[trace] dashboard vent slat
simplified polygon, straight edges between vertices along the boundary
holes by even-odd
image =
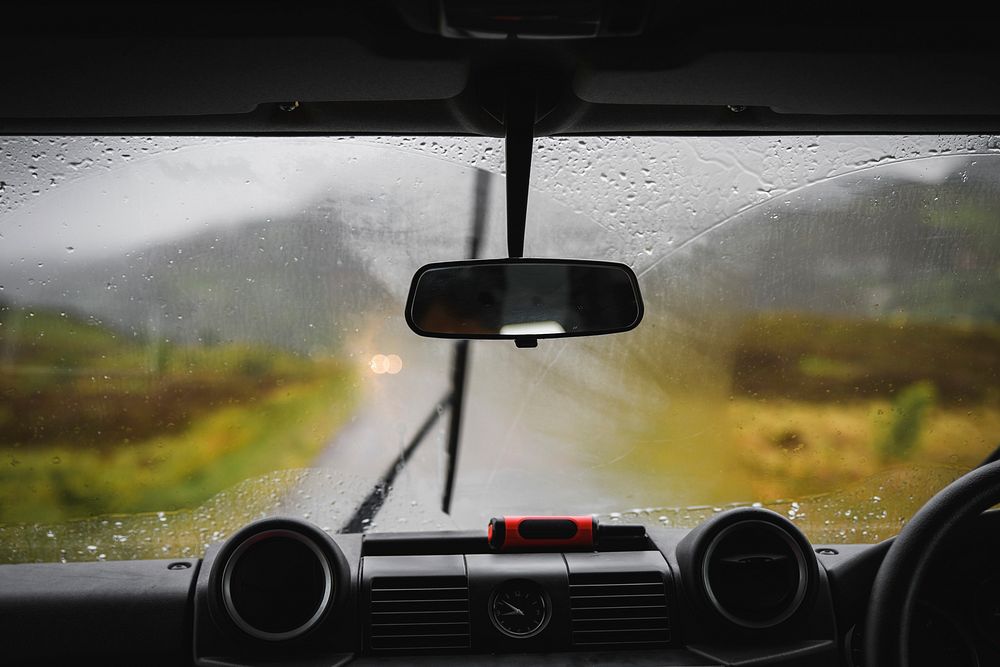
[[[470,628],[468,586],[465,577],[376,577],[371,580],[369,628],[369,647],[376,652],[437,651],[455,651],[469,648],[471,639]]]
[[[577,646],[596,647],[649,647],[669,644],[671,637],[665,583],[659,571],[638,572],[575,573],[570,575],[570,595],[573,645]]]

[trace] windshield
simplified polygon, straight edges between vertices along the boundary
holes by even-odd
[[[541,341],[535,350],[489,340],[467,344],[416,337],[404,322],[403,307],[411,275],[426,262],[506,255],[502,142],[487,138],[173,138],[53,137],[0,139],[0,562],[192,556],[253,518],[278,514],[301,516],[331,532],[484,528],[489,517],[506,514],[595,513],[605,520],[685,527],[729,506],[757,503],[785,514],[818,542],[870,542],[894,535],[925,499],[986,457],[1000,442],[1000,150],[994,137],[552,138],[536,140],[525,255],[622,261],[636,270],[645,301],[645,319],[637,330],[613,336]],[[453,452],[458,464],[447,514],[441,510]]]

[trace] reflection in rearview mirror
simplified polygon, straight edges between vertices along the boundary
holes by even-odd
[[[552,338],[616,333],[636,328],[644,312],[636,276],[628,266],[616,263],[577,260],[503,259],[439,263],[425,266],[414,275],[406,308],[406,320],[418,335],[433,337],[476,339],[519,339]]]

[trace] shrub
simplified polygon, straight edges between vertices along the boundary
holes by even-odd
[[[930,381],[920,381],[906,387],[895,396],[892,408],[892,420],[883,436],[877,444],[878,453],[885,460],[904,460],[910,457],[917,448],[922,430],[928,414],[933,407],[937,397],[935,386]]]

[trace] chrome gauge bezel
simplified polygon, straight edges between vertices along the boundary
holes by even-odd
[[[239,629],[251,636],[266,641],[283,641],[299,637],[317,625],[329,608],[334,595],[336,585],[329,560],[320,547],[309,537],[297,531],[282,528],[266,530],[248,537],[235,548],[227,560],[223,572],[221,590],[225,609],[230,618]],[[270,632],[258,629],[247,622],[239,613],[233,600],[231,588],[233,572],[241,556],[256,543],[276,537],[288,538],[299,542],[307,547],[318,559],[323,572],[324,584],[323,594],[314,614],[303,624],[290,630],[281,632]]]

